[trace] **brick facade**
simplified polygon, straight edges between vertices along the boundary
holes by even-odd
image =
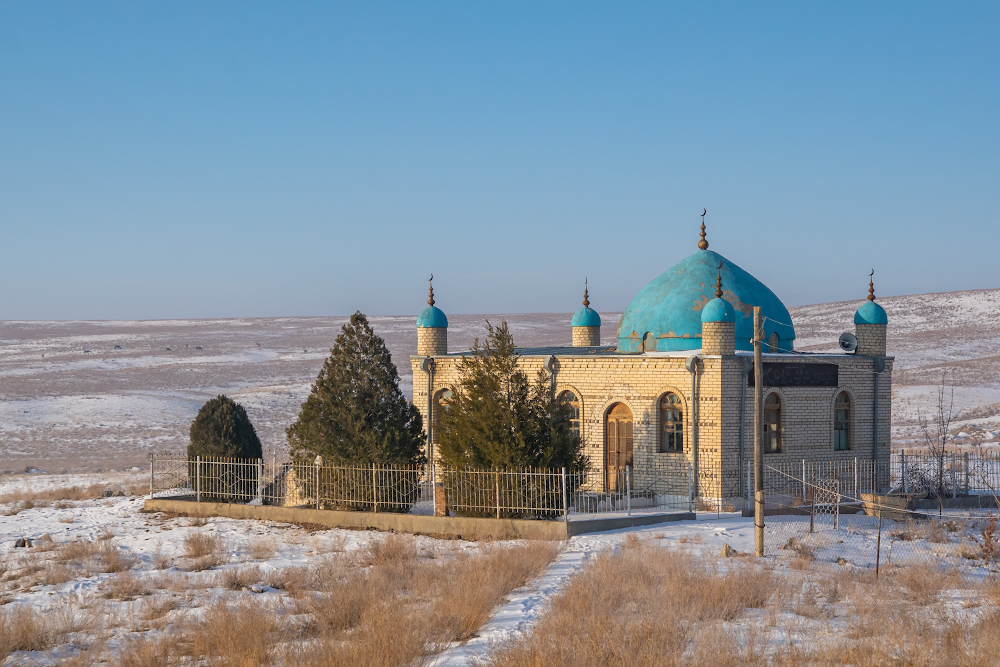
[[[581,402],[581,435],[587,457],[595,470],[605,469],[605,418],[618,402],[627,406],[633,415],[633,474],[635,488],[642,488],[660,479],[685,479],[690,465],[695,472],[696,495],[709,498],[735,498],[746,473],[746,461],[753,459],[753,387],[747,387],[742,411],[743,355],[699,355],[695,367],[694,384],[685,363],[692,354],[659,352],[636,354],[570,352],[572,348],[550,348],[543,351],[522,350],[521,367],[533,378],[551,353],[558,359],[555,381],[556,392],[572,391]],[[764,354],[765,362],[837,363],[840,387],[765,387],[765,396],[773,390],[781,399],[782,451],[764,454],[767,461],[872,457],[875,359],[862,356],[830,354]],[[662,452],[659,401],[668,391],[680,397],[684,426],[684,443],[682,452]],[[891,417],[891,358],[880,377],[878,447],[880,461],[887,466]],[[843,391],[850,397],[849,450],[833,451],[834,407],[836,396]],[[436,356],[432,394],[458,385],[458,355]],[[411,358],[414,382],[413,401],[427,421],[427,376],[420,368],[420,358]],[[743,457],[740,461],[740,423],[743,417]],[[722,345],[734,345],[724,332],[718,338]]]
[[[856,335],[858,342],[857,354],[867,356],[886,356],[886,333],[887,327],[883,324],[856,324]]]
[[[585,346],[599,346],[601,343],[601,332],[600,327],[590,327],[578,326],[572,328],[572,346],[576,347]]]
[[[735,353],[735,324],[731,322],[704,322],[702,326],[702,352],[707,355],[731,355]]]
[[[441,327],[417,327],[417,354],[420,356],[435,356],[447,354],[447,328]]]

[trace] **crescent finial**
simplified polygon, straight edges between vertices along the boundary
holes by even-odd
[[[870,275],[870,280],[868,300],[870,301],[874,301],[876,297],[875,298],[873,283],[873,279],[874,269],[872,269]]]

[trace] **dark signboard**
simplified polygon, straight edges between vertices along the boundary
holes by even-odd
[[[821,363],[772,363],[764,362],[763,367],[763,386],[780,387],[837,387],[839,366],[835,364]],[[748,376],[748,386],[755,387],[755,379],[753,369]]]

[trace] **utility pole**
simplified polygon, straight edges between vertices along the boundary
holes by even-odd
[[[754,363],[754,474],[755,507],[754,514],[755,536],[755,556],[760,557],[764,556],[764,514],[762,421],[763,415],[762,403],[763,399],[762,342],[763,337],[760,306],[755,306],[753,310],[754,318],[754,336],[753,341]]]

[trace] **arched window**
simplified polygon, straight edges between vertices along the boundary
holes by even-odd
[[[768,340],[768,351],[772,353],[779,352],[779,338],[777,332],[771,334]]]
[[[568,391],[564,391],[559,398],[567,404],[571,410],[571,420],[570,418],[571,429],[576,435],[578,439],[582,438],[581,429],[581,412],[579,399],[574,392]]]
[[[434,418],[434,426],[435,428],[439,427],[441,417],[444,411],[448,409],[448,403],[452,397],[452,393],[450,389],[443,389],[437,393],[434,407],[435,411]]]
[[[660,404],[660,419],[661,427],[660,452],[683,452],[683,413],[680,399],[676,394],[668,393],[661,397]]]
[[[642,346],[643,352],[649,352],[656,351],[657,347],[657,343],[655,335],[652,333],[648,332],[643,336]]]
[[[763,442],[763,450],[766,452],[781,452],[781,404],[779,395],[772,393],[767,396],[764,406],[763,432],[762,436]]]
[[[834,450],[849,450],[849,443],[850,400],[846,392],[840,392],[837,397],[834,408]]]

